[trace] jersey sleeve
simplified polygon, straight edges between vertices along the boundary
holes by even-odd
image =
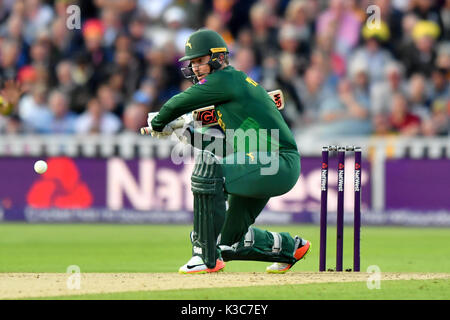
[[[166,124],[182,115],[183,115],[199,108],[226,102],[232,99],[233,92],[229,80],[228,80],[218,72],[209,75],[200,82],[192,86],[186,90],[174,96],[165,103],[155,118],[151,121],[152,128],[157,131],[162,131],[162,130]]]

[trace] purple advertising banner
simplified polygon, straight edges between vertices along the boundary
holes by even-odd
[[[386,204],[386,209],[408,209],[413,208],[417,210],[450,210],[450,160],[446,159],[427,160],[407,159],[386,160],[385,170],[386,178],[386,190],[385,194]]]
[[[54,157],[46,159],[49,170],[42,175],[35,173],[33,167],[36,158],[0,158],[0,167],[2,174],[0,181],[0,221],[59,222],[157,223],[192,223],[192,199],[190,182],[193,164],[176,165],[169,159],[133,159],[111,158],[107,159]],[[361,207],[363,224],[430,225],[450,226],[450,202],[449,191],[450,171],[449,162],[445,160],[387,160],[385,168],[385,212],[373,212],[371,205],[372,183],[370,162],[364,159],[362,165],[362,198]],[[286,194],[271,199],[256,222],[263,224],[319,223],[321,158],[304,157],[301,164],[302,172],[297,184]],[[346,161],[344,203],[345,223],[351,223],[353,218],[353,192],[354,158],[348,154]],[[328,210],[330,223],[335,223],[337,200],[337,160],[331,157],[329,164]]]
[[[111,222],[134,223],[191,223],[193,204],[190,182],[193,164],[176,165],[169,159],[140,159],[126,160],[119,158],[101,159],[56,157],[47,159],[48,171],[41,176],[32,170],[36,158],[0,158],[0,165],[2,176],[0,183],[0,216],[3,221],[58,222]],[[317,223],[320,203],[320,166],[321,162],[319,158],[302,158],[302,175],[291,191],[282,196],[272,198],[257,221],[263,223]],[[354,158],[349,156],[346,163],[345,198],[345,211],[353,211],[353,188]],[[329,181],[329,201],[330,221],[336,209],[337,197],[336,187],[337,179],[337,163],[333,158],[330,162]],[[363,162],[362,185],[362,210],[370,210],[370,168],[368,162]]]

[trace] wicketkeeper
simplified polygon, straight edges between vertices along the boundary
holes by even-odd
[[[247,260],[275,262],[265,270],[272,273],[284,273],[309,252],[310,242],[297,236],[293,237],[285,232],[278,233],[262,230],[252,226],[256,219],[271,197],[282,195],[289,191],[296,183],[300,174],[300,157],[295,140],[292,134],[273,101],[262,87],[243,72],[237,70],[228,64],[228,48],[223,38],[216,32],[205,29],[200,29],[192,34],[186,42],[185,55],[179,61],[190,61],[189,66],[183,72],[194,81],[194,85],[167,101],[156,116],[149,116],[149,129],[154,137],[163,137],[172,133],[174,120],[197,109],[213,105],[218,122],[224,134],[224,149],[232,151],[217,155],[221,148],[212,152],[205,149],[198,152],[191,180],[194,200],[194,222],[191,240],[193,246],[191,259],[179,269],[179,273],[196,273],[217,272],[225,267],[224,261],[237,260]],[[189,129],[191,144],[195,130]],[[244,133],[244,138],[239,141],[238,136]]]

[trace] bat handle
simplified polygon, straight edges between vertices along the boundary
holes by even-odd
[[[151,127],[142,127],[140,130],[141,135],[151,135],[151,129],[152,131]]]

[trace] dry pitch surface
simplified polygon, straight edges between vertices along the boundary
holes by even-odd
[[[149,291],[183,289],[225,287],[259,286],[268,285],[301,284],[344,282],[367,281],[372,274],[364,273],[341,273],[331,272],[321,273],[293,272],[282,275],[259,273],[224,273],[189,275],[182,275],[175,273],[88,273],[78,274],[80,289],[68,289],[68,284],[73,286],[77,280],[73,275],[58,273],[0,273],[0,299],[9,299],[58,296],[135,291]],[[381,280],[415,280],[450,279],[450,273],[381,273]]]

